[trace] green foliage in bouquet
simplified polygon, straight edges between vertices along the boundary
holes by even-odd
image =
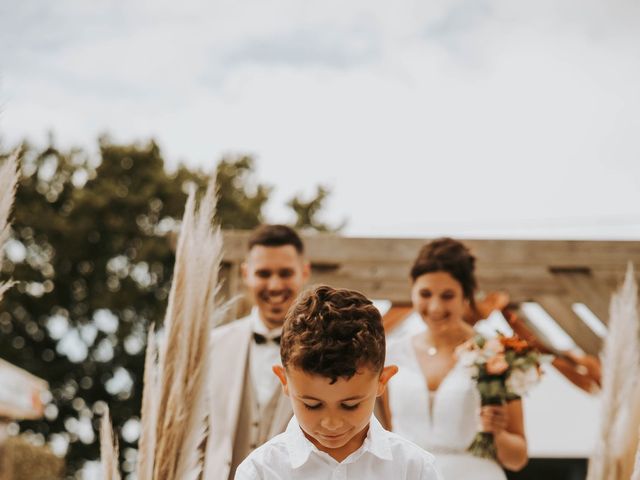
[[[488,340],[481,336],[477,336],[464,345],[461,352],[472,371],[472,377],[476,382],[482,406],[501,405],[518,399],[529,391],[531,387],[539,381],[540,375],[540,354],[525,341],[516,336],[508,337],[499,334],[498,337]],[[496,460],[497,454],[493,434],[489,432],[478,432],[468,450],[475,456]]]

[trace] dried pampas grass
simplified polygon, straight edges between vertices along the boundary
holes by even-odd
[[[153,327],[149,333],[145,364],[140,437],[137,470],[138,480],[196,480],[200,476],[202,468],[202,450],[200,446],[205,438],[207,397],[206,376],[209,360],[209,339],[212,328],[226,312],[226,306],[217,305],[218,275],[222,254],[222,237],[218,227],[214,227],[216,196],[213,179],[196,210],[195,190],[188,197],[177,247],[174,273],[164,325],[164,340],[157,343]]]
[[[218,284],[218,274],[222,253],[222,238],[219,228],[213,228],[216,201],[215,194],[215,184],[212,180],[196,212],[195,205],[195,191],[190,193],[186,206],[177,247],[174,275],[165,322],[165,342],[160,345],[157,372],[158,402],[156,418],[151,420],[156,424],[153,479],[196,480],[200,474],[202,466],[200,445],[204,440],[206,424],[206,374],[208,370],[210,333],[216,320]]]
[[[158,385],[157,347],[154,327],[152,324],[148,336],[143,383],[142,406],[142,416],[141,433],[139,438],[138,447],[137,479],[153,479],[154,453],[156,441],[156,423],[151,421],[151,419],[157,419],[158,398],[157,394],[159,390]]]
[[[603,376],[602,391],[602,412],[600,430],[596,443],[594,453],[589,462],[588,480],[624,480],[630,478],[633,465],[633,446],[637,440],[640,417],[640,388],[638,384],[637,371],[640,364],[640,333],[637,304],[638,300],[638,290],[632,264],[627,269],[625,280],[620,290],[613,295],[610,307],[609,331],[604,344],[602,355]]]
[[[640,439],[639,437],[638,442],[639,446],[636,452],[635,463],[635,465],[631,480],[640,480]],[[640,431],[639,434],[640,436]]]
[[[101,460],[103,475],[103,480],[120,480],[120,476],[118,467],[119,463],[118,458],[119,456],[118,443],[114,436],[110,418],[108,406],[101,420],[100,436]]]
[[[18,161],[19,149],[16,149],[0,166],[0,265],[4,257],[4,245],[10,233],[10,227],[9,216],[14,202],[16,189],[18,181]],[[0,301],[6,290],[12,286],[14,282],[0,282]]]
[[[619,448],[622,452],[620,462],[620,466],[621,478],[633,478],[635,464],[635,470],[639,470],[640,466],[636,463],[640,461],[640,378],[637,378],[634,392],[628,403],[628,411],[626,424],[621,426],[623,432],[618,440]],[[635,480],[640,480],[640,471],[637,471]]]

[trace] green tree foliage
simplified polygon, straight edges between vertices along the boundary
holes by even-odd
[[[0,356],[48,381],[54,398],[44,421],[21,422],[21,430],[30,430],[45,440],[58,436],[69,442],[67,461],[68,471],[73,474],[86,460],[98,458],[98,423],[106,401],[110,406],[116,430],[139,415],[146,332],[151,323],[161,324],[166,306],[174,259],[170,240],[182,214],[189,185],[204,186],[207,179],[203,173],[182,168],[168,174],[158,146],[153,142],[136,145],[117,145],[104,138],[99,143],[99,159],[95,161],[81,149],[63,151],[51,146],[41,150],[26,146],[22,160],[23,177],[17,193],[13,236],[7,248],[8,256],[2,266],[2,276],[12,277],[20,283],[6,294],[0,313]],[[253,180],[254,164],[250,157],[222,160],[216,168],[220,217],[223,228],[251,228],[263,222],[263,208],[272,189]],[[125,469],[131,470],[136,438],[120,438]]]
[[[253,185],[252,176],[254,169],[254,162],[252,158],[247,156],[243,156],[236,159],[223,159],[218,165],[216,171],[216,178],[219,198],[218,205],[218,216],[221,223],[225,228],[244,229],[251,229],[264,222],[262,211],[263,207],[267,201],[272,189],[264,185]]]
[[[332,227],[318,219],[318,216],[324,208],[326,200],[330,193],[329,188],[322,186],[318,186],[314,197],[309,200],[303,200],[299,194],[286,203],[294,211],[296,218],[294,228],[302,230],[310,230],[322,232],[336,232],[344,228],[345,222],[338,226]]]

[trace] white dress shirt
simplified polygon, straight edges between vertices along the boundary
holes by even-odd
[[[252,328],[254,333],[260,334],[267,338],[267,343],[259,344],[252,340],[250,348],[250,376],[259,406],[261,407],[267,404],[272,397],[276,389],[281,387],[278,379],[271,369],[274,364],[281,364],[280,349],[279,345],[271,339],[281,335],[282,328],[269,330],[260,319],[258,311],[255,307],[251,313]]]
[[[377,479],[400,480],[442,480],[432,455],[409,441],[391,432],[385,431],[376,418],[372,416],[367,436],[361,447],[341,462],[338,462],[326,453],[318,450],[305,436],[294,416],[290,422],[285,432],[273,438],[250,454],[240,465],[236,472],[235,480],[364,480]]]

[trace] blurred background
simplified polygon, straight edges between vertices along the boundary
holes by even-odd
[[[172,243],[190,183],[201,185],[215,172],[220,193],[219,218],[224,229],[249,229],[265,221],[288,223],[308,233],[331,232],[350,237],[431,237],[443,235],[479,239],[640,240],[640,145],[636,139],[640,123],[640,4],[633,0],[581,1],[438,0],[430,2],[329,1],[316,5],[290,1],[144,1],[0,0],[0,159],[21,144],[23,177],[16,198],[13,236],[7,244],[1,277],[20,281],[5,297],[0,312],[0,357],[48,382],[52,398],[44,407],[44,419],[8,423],[8,434],[35,445],[48,445],[53,455],[41,461],[56,467],[63,456],[68,478],[95,478],[98,420],[108,402],[121,440],[123,468],[130,473],[135,462],[145,337],[148,324],[162,320],[173,266]]]

